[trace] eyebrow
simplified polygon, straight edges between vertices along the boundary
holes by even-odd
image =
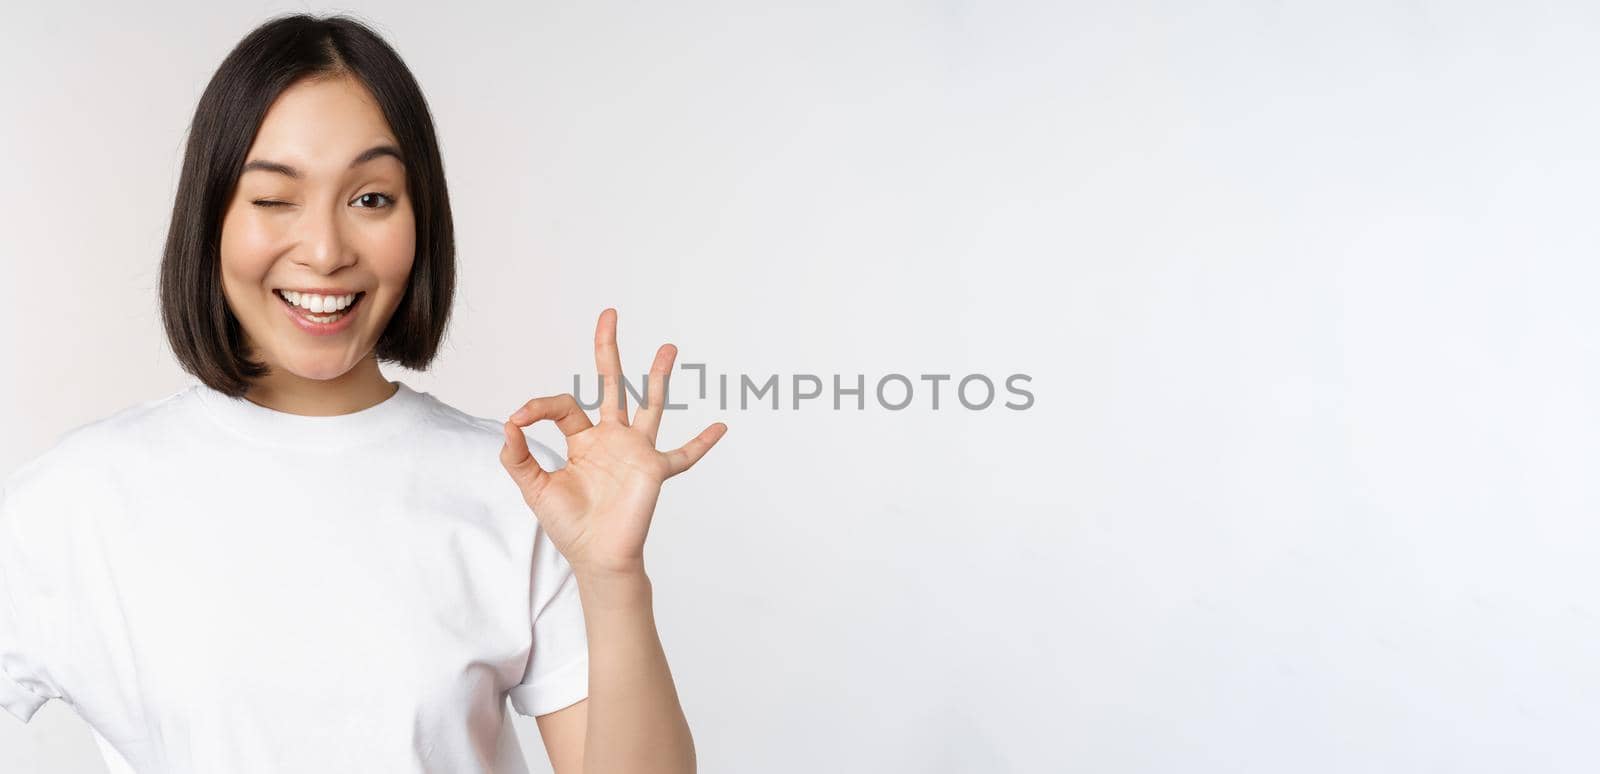
[[[259,170],[278,173],[298,180],[304,176],[300,170],[287,164],[261,159],[256,159],[246,163],[241,170],[241,174],[253,170]],[[398,149],[391,145],[384,144],[372,147],[360,154],[350,163],[349,168],[354,168],[377,158],[386,156],[394,158],[404,164],[404,161]]]

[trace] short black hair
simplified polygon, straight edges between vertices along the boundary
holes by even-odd
[[[243,396],[253,379],[267,374],[268,367],[242,352],[242,328],[224,297],[220,264],[221,222],[239,180],[246,157],[265,114],[282,91],[303,78],[350,76],[366,85],[396,136],[403,158],[416,229],[416,252],[405,293],[375,345],[377,359],[424,371],[439,349],[450,316],[455,280],[453,224],[440,152],[429,108],[414,77],[394,49],[368,25],[350,16],[296,14],[273,17],[246,35],[222,62],[201,95],[189,129],[185,154],[162,259],[159,293],[163,326],[179,364],[205,384],[230,396]]]

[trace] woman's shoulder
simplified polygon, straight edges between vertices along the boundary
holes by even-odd
[[[192,393],[194,385],[187,385],[176,390],[138,401],[97,417],[68,426],[38,450],[0,478],[6,491],[18,491],[45,481],[76,475],[87,475],[103,465],[117,465],[131,451],[130,444],[153,437],[158,437],[169,429],[169,419],[179,415],[183,400]]]
[[[421,396],[428,403],[433,423],[438,430],[461,438],[465,443],[479,447],[499,449],[505,442],[504,421],[475,415],[446,402],[429,392],[421,392]],[[528,440],[530,451],[546,470],[558,469],[566,463],[563,455],[529,435],[528,428],[523,428],[524,435]]]
[[[187,386],[169,393],[132,403],[114,411],[68,427],[0,477],[0,542],[20,540],[40,553],[49,545],[62,545],[72,513],[88,516],[115,503],[117,482],[149,461],[148,446],[141,446],[138,439],[156,437],[172,427],[165,417],[177,415],[182,399],[192,388]]]

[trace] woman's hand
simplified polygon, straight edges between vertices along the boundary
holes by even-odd
[[[499,458],[551,540],[578,574],[629,574],[643,571],[643,546],[662,483],[694,465],[726,433],[727,425],[715,422],[680,448],[666,453],[656,449],[656,439],[666,397],[666,381],[675,360],[676,348],[668,343],[659,348],[648,376],[646,402],[629,422],[616,336],[616,310],[608,308],[600,314],[595,337],[595,354],[602,395],[599,424],[593,424],[571,393],[532,399],[516,411],[504,425],[506,441]],[[556,471],[544,471],[531,454],[521,428],[551,418],[566,437],[567,465]]]

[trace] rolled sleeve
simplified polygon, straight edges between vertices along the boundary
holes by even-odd
[[[39,622],[30,618],[19,604],[28,594],[21,584],[26,567],[15,516],[16,501],[15,492],[7,487],[0,487],[0,706],[26,724],[49,699],[60,697],[60,692],[54,687],[40,658],[40,641]]]
[[[24,723],[29,722],[38,709],[48,701],[48,697],[37,694],[12,678],[4,670],[0,668],[0,706]]]
[[[540,529],[536,538],[533,559],[531,602],[532,643],[528,666],[522,681],[507,693],[516,712],[526,716],[543,715],[569,706],[587,697],[589,655],[586,629],[576,578],[569,564]]]

